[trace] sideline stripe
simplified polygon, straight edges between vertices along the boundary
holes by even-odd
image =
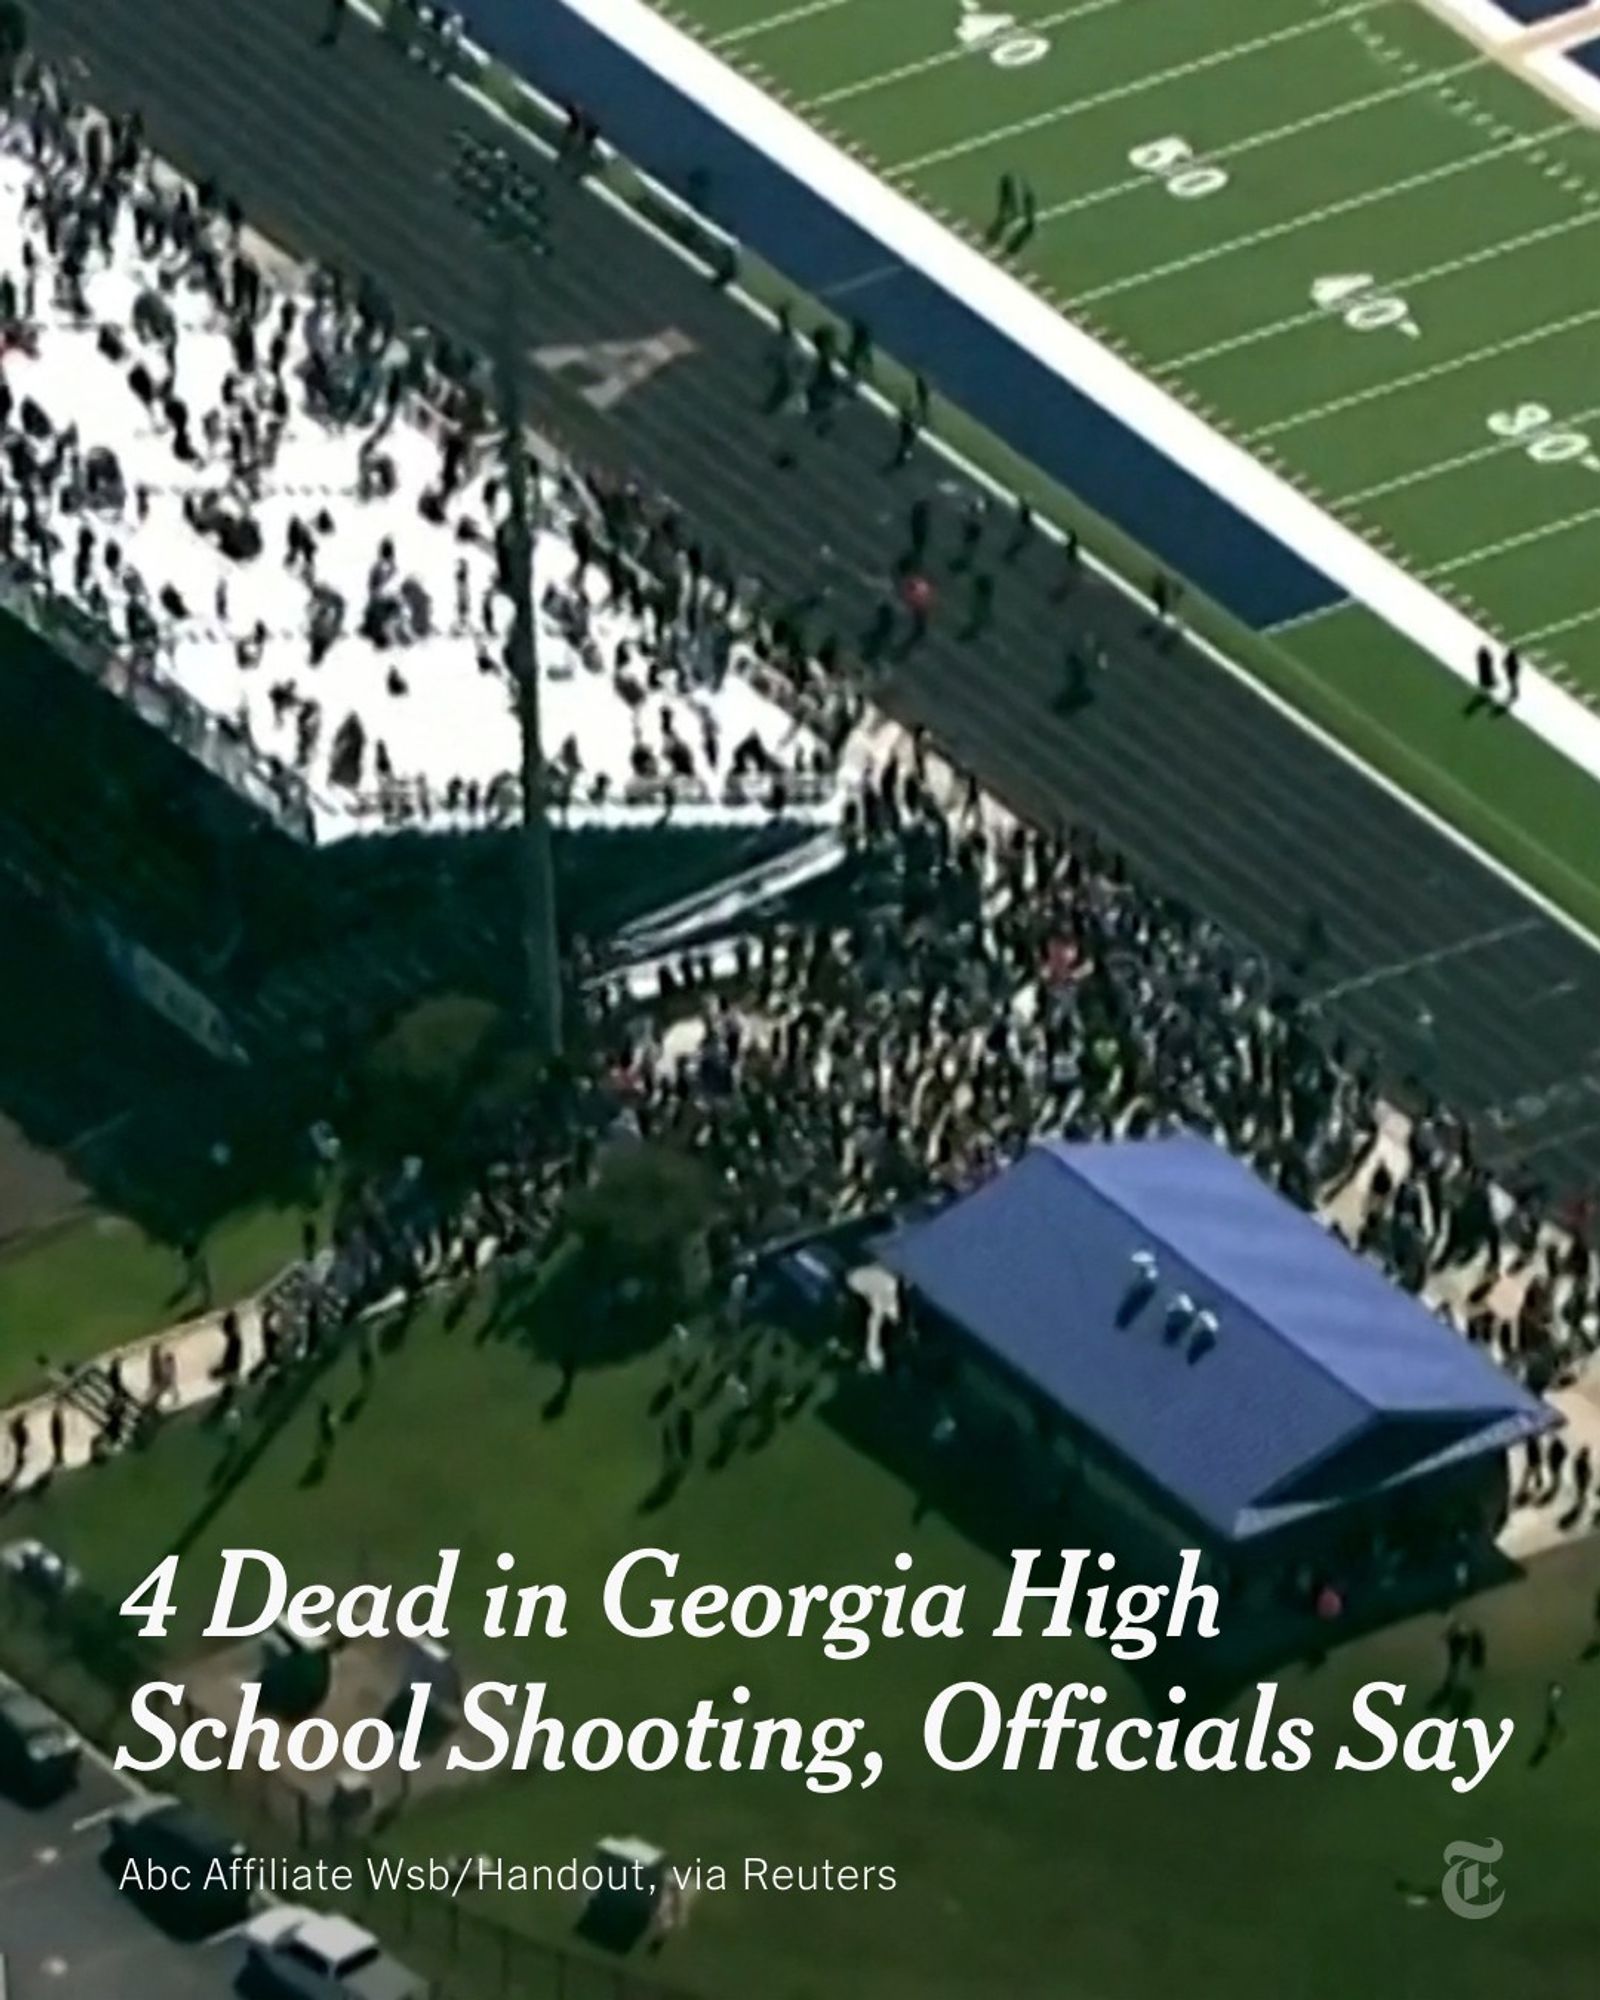
[[[1358,0],[1338,11],[1294,24],[1105,90],[889,166],[885,171],[897,178],[951,160],[1151,90],[1323,31],[1342,22],[1394,4],[1394,0]]]
[[[1309,229],[1326,221],[1382,203],[1425,186],[1434,185],[1478,167],[1573,134],[1575,128],[1566,124],[1528,133],[1329,204],[1277,223],[1074,295],[1069,304],[1082,307],[1212,263],[1232,254]]]
[[[1375,288],[1387,294],[1404,294],[1440,279],[1450,277],[1600,221],[1600,210],[1589,210],[1531,230],[1429,267],[1394,278],[1375,277]],[[1330,315],[1320,308],[1312,308],[1187,352],[1153,367],[1151,372],[1159,378],[1305,327],[1327,323]]]

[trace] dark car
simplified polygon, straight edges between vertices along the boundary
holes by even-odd
[[[22,1687],[0,1681],[0,1787],[14,1797],[34,1804],[62,1796],[76,1781],[81,1749],[80,1739],[51,1709]]]
[[[182,1801],[159,1795],[131,1802],[112,1815],[104,1862],[119,1887],[166,1928],[190,1936],[204,1935],[242,1921],[250,1909],[249,1856],[246,1844]]]

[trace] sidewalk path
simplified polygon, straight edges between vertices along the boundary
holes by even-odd
[[[8,1476],[6,1490],[12,1496],[33,1489],[55,1473],[90,1465],[103,1453],[104,1419],[72,1397],[69,1382],[104,1382],[117,1371],[131,1401],[130,1416],[140,1408],[155,1409],[163,1416],[195,1408],[219,1396],[224,1385],[219,1368],[225,1351],[224,1319],[230,1309],[237,1322],[241,1346],[241,1376],[246,1380],[263,1359],[260,1305],[265,1294],[175,1325],[164,1332],[107,1352],[95,1362],[62,1377],[59,1388],[32,1395],[2,1411],[6,1435],[0,1441],[0,1462]],[[15,1426],[19,1420],[27,1426],[28,1448],[20,1470],[15,1469]],[[58,1459],[52,1449],[51,1426],[55,1412],[61,1416],[61,1451]],[[163,1368],[167,1371],[166,1391],[158,1395]]]

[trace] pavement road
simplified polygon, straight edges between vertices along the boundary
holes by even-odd
[[[166,1936],[121,1894],[101,1862],[109,1813],[129,1795],[114,1774],[85,1759],[78,1783],[61,1801],[33,1810],[0,1795],[0,1949],[6,1968],[5,2000],[184,2000],[220,2000],[232,1994],[246,1954],[242,1941],[234,1934],[198,1944],[183,1944]]]
[[[843,411],[826,441],[765,408],[772,336],[756,319],[597,198],[550,172],[553,253],[523,287],[529,412],[581,456],[621,469],[674,499],[695,531],[789,604],[807,604],[850,643],[886,594],[912,497],[931,493],[944,520],[934,577],[943,598],[930,638],[897,668],[885,705],[929,732],[1012,806],[1052,822],[1085,821],[1117,844],[1148,879],[1288,965],[1315,911],[1328,942],[1305,976],[1340,1028],[1478,1119],[1484,1154],[1557,1190],[1600,1184],[1600,952],[1543,914],[1519,892],[1193,649],[1152,644],[1135,606],[1093,578],[1063,597],[1057,557],[1038,545],[1012,563],[984,552],[998,584],[993,619],[979,638],[962,638],[969,581],[949,569],[961,487],[931,452],[892,472],[886,423],[863,402]],[[336,47],[320,48],[321,0],[31,0],[40,47],[79,66],[85,93],[110,108],[140,108],[154,145],[191,175],[215,177],[259,228],[292,251],[375,277],[404,312],[480,345],[492,339],[499,293],[493,256],[454,209],[447,179],[453,139],[463,126],[504,138],[486,111],[406,62],[352,14]],[[1070,717],[1053,712],[1070,638],[1095,632],[1114,660],[1089,706]]]

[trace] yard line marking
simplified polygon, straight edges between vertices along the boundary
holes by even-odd
[[[831,301],[850,296],[903,273],[906,266],[896,261],[886,261],[838,282],[819,289],[816,295],[820,300]]]
[[[1600,503],[1562,518],[1482,546],[1420,573],[1427,580],[1448,575],[1479,562],[1525,547],[1566,532],[1600,518]]]
[[[1567,124],[1543,128],[1415,174],[1201,250],[1078,294],[1069,301],[1069,307],[1083,306],[1204,265],[1236,252],[1288,236],[1326,221],[1382,202],[1424,186],[1432,185],[1497,159],[1538,146],[1583,129]]]
[[[1323,31],[1339,23],[1393,4],[1395,0],[1355,0],[1355,4],[1278,30],[1116,86],[899,163],[886,170],[891,178],[902,177],[1137,95],[1154,88]]]
[[[1522,647],[1534,646],[1546,640],[1600,619],[1600,605],[1593,605],[1580,612],[1520,634],[1517,643]]]
[[[1313,1004],[1329,1001],[1437,966],[1486,948],[1532,933],[1541,927],[1539,919],[1530,917],[1510,921],[1458,941],[1373,970],[1322,989],[1311,996]]]
[[[766,18],[742,24],[708,38],[708,47],[719,49],[735,46],[764,34],[850,4],[853,0],[806,0],[806,4],[797,5]]]
[[[1590,210],[1505,239],[1434,266],[1382,281],[1386,288],[1398,292],[1409,292],[1438,279],[1449,277],[1576,229],[1588,227],[1600,220],[1600,210]],[[1312,308],[1259,326],[1249,331],[1196,348],[1150,369],[1158,379],[1221,356],[1307,326],[1326,323],[1329,315],[1321,308]]]
[[[1404,390],[1521,349],[1600,320],[1600,307],[1593,307],[1466,352],[1458,356],[1401,375],[1259,427],[1244,434],[1244,442],[1249,446],[1349,409],[1377,401]]]
[[[1475,56],[1397,84],[1341,102],[1323,110],[1220,147],[1203,147],[1205,164],[1234,159],[1250,151],[1294,137],[1343,118],[1432,87],[1441,79],[1482,67],[1486,58]],[[1038,220],[1040,225],[1130,193],[1147,190],[1152,185],[1149,174],[1136,174],[1116,183],[1040,209]]]
[[[941,50],[935,54],[907,62],[892,69],[834,88],[801,102],[801,109],[808,111],[820,110],[973,56],[974,51],[970,46],[958,44]],[[1018,23],[1015,33],[1033,35],[1124,4],[1127,0],[1079,0],[1077,4],[1056,13]]]
[[[1526,439],[1498,438],[1469,450],[1422,466],[1342,496],[1332,504],[1334,511],[1354,507],[1425,482],[1432,478],[1485,461],[1493,457],[1526,449]],[[1600,419],[1600,406],[1563,414],[1558,422],[1562,429]]]
[[[1340,596],[1332,601],[1281,620],[1264,629],[1264,636],[1273,637],[1303,628],[1341,611],[1357,607],[1357,601],[1347,596]]]

